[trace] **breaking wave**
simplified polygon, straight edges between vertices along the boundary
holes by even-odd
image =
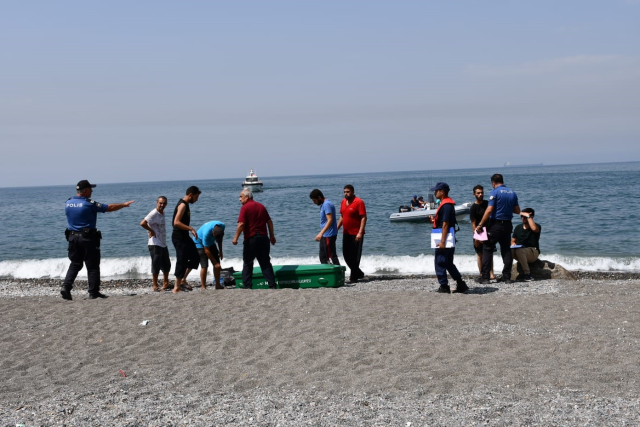
[[[391,256],[379,255],[363,256],[360,267],[366,274],[413,275],[434,275],[433,254],[415,256]],[[64,278],[69,262],[67,258],[53,258],[40,260],[9,260],[0,262],[0,278],[46,278],[59,279]],[[545,254],[544,259],[561,265],[568,270],[610,272],[640,272],[640,258],[581,257]],[[127,258],[102,258],[101,263],[101,275],[103,279],[126,278],[151,278],[149,257],[129,257]],[[477,274],[477,269],[475,255],[456,255],[455,263],[462,274]],[[274,257],[271,262],[275,265],[294,265],[317,264],[319,260],[315,257]],[[232,267],[237,271],[242,270],[242,258],[231,258],[223,260],[223,268]],[[494,256],[494,271],[499,272],[503,265],[499,256]],[[86,279],[86,269],[83,269],[77,278]],[[172,267],[176,260],[172,257]],[[341,257],[341,264],[346,265]]]

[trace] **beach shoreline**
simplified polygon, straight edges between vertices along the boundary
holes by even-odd
[[[288,290],[196,290],[178,295],[150,292],[150,280],[103,281],[107,300],[89,300],[80,280],[72,302],[59,298],[59,282],[47,280],[0,281],[0,309],[3,313],[0,364],[0,420],[2,424],[49,425],[357,425],[578,425],[636,425],[640,420],[640,406],[637,356],[640,345],[640,278],[629,273],[588,276],[584,273],[575,280],[549,280],[479,287],[470,281],[470,295],[445,295],[434,292],[437,285],[434,277],[372,278],[365,282],[339,288]],[[22,287],[24,294],[10,295]]]
[[[32,296],[42,294],[42,292],[36,292],[35,289],[45,290],[50,288],[59,290],[63,282],[63,279],[39,278],[0,278],[0,299],[13,294],[6,290],[25,287],[25,296]],[[625,281],[640,280],[640,272],[606,271],[589,271],[571,270],[571,275],[578,281],[601,280],[614,281]],[[152,284],[151,278],[111,278],[101,280],[101,289],[106,292],[115,291],[119,294],[132,289],[138,289],[151,288]],[[406,275],[384,274],[367,275],[366,279],[359,284],[374,284],[379,286],[385,283],[391,283],[403,280],[428,282],[436,279],[436,275]],[[77,279],[74,283],[74,293],[88,289],[87,279]],[[474,286],[475,279],[479,276],[463,274],[463,278],[467,281],[470,286]],[[189,283],[193,286],[200,286],[199,276],[193,275],[189,279]],[[212,275],[210,273],[207,278],[207,285],[211,286]],[[170,275],[170,283],[173,287],[174,277]],[[160,287],[163,281],[160,277]]]

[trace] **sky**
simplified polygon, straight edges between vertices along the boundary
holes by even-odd
[[[231,1],[7,1],[0,1],[0,187],[76,184],[81,178],[100,183],[230,178],[242,179],[252,167],[260,177],[410,170],[431,170],[502,166],[505,162],[557,164],[640,161],[640,0],[384,1],[369,0]]]

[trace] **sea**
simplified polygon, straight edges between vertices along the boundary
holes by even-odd
[[[274,224],[277,243],[271,250],[273,265],[318,264],[318,243],[314,239],[319,230],[319,209],[309,198],[310,191],[316,187],[339,208],[344,185],[352,184],[358,197],[365,202],[368,216],[361,267],[367,275],[434,275],[433,251],[430,247],[430,223],[391,223],[388,217],[402,205],[408,205],[414,194],[427,196],[430,187],[440,181],[447,182],[451,189],[450,196],[456,203],[473,202],[472,187],[483,184],[487,196],[491,189],[490,178],[493,173],[503,173],[505,184],[517,193],[521,208],[531,207],[536,211],[535,219],[541,226],[541,259],[557,263],[570,270],[609,272],[640,272],[640,233],[638,229],[640,205],[640,162],[510,167],[298,176],[260,177],[264,184],[264,192],[254,194],[255,199],[267,207]],[[158,195],[168,197],[167,230],[170,236],[173,209],[189,185],[197,185],[202,191],[199,201],[191,206],[192,225],[196,228],[208,221],[219,220],[227,225],[222,266],[242,270],[242,244],[232,245],[240,204],[238,198],[244,175],[229,179],[131,183],[97,184],[92,199],[102,203],[119,203],[135,199],[132,207],[98,215],[98,227],[103,234],[101,272],[104,279],[150,278],[150,261],[147,245],[147,232],[138,224],[154,207]],[[0,278],[63,278],[69,265],[64,231],[66,227],[65,201],[75,194],[75,182],[65,186],[0,188]],[[468,216],[459,222],[455,262],[463,274],[477,275],[477,267],[472,245],[472,231]],[[497,254],[494,259],[496,272],[503,267]],[[175,252],[169,240],[169,249],[175,267]],[[337,252],[341,253],[342,240],[339,236]],[[84,268],[78,278],[87,278]],[[516,215],[514,225],[521,221]]]

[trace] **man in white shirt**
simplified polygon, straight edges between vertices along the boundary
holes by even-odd
[[[140,225],[148,231],[149,239],[148,246],[152,263],[153,291],[160,291],[158,284],[159,271],[163,271],[163,283],[162,290],[170,290],[168,277],[171,267],[171,263],[166,242],[166,228],[164,211],[167,205],[167,198],[161,195],[157,200],[156,206],[142,221]]]

